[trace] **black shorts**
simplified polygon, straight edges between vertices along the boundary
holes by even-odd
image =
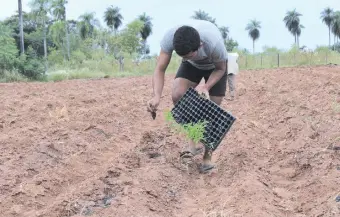
[[[200,83],[201,79],[204,78],[206,83],[209,78],[210,74],[213,72],[213,68],[212,70],[205,70],[199,69],[195,67],[185,60],[184,62],[182,62],[179,68],[175,77],[176,78],[184,78],[196,83]],[[226,89],[227,85],[226,86],[227,80],[227,73],[225,73],[223,77],[210,89],[209,94],[211,96],[225,96]]]

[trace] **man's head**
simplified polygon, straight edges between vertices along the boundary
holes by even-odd
[[[187,59],[191,59],[197,55],[197,51],[201,45],[201,42],[200,37],[198,32],[195,28],[188,26],[183,26],[179,28],[178,28],[174,35],[173,42],[174,49],[177,54],[182,57]]]

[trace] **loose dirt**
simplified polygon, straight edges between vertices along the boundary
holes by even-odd
[[[156,119],[152,119],[145,106],[152,93],[150,76],[129,78],[89,80],[76,80],[51,83],[22,83],[0,84],[0,217],[73,217],[77,216],[164,217],[215,217],[219,216],[282,217],[340,216],[340,203],[336,199],[340,192],[340,68],[335,66],[322,66],[263,70],[241,71],[237,78],[237,95],[235,101],[224,100],[222,107],[236,116],[237,120],[215,153],[213,159],[217,169],[209,174],[200,174],[197,169],[203,155],[195,157],[192,162],[184,164],[179,161],[179,152],[185,148],[186,141],[167,127],[162,112],[172,108],[171,97],[171,86],[174,74],[167,75],[164,92]]]

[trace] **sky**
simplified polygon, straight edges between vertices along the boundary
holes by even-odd
[[[340,0],[286,0],[282,1],[268,0],[234,0],[173,0],[169,1],[161,0],[145,0],[141,1],[135,0],[69,0],[66,6],[67,12],[67,19],[76,19],[85,12],[95,12],[96,16],[104,27],[103,15],[106,8],[112,5],[119,7],[124,18],[123,26],[132,21],[139,15],[145,12],[148,15],[152,17],[153,29],[152,35],[148,39],[148,43],[152,54],[159,52],[159,43],[165,31],[174,25],[177,25],[190,20],[195,11],[200,9],[205,11],[216,20],[217,26],[229,26],[230,36],[239,43],[239,47],[252,51],[252,41],[245,29],[248,22],[252,19],[256,19],[261,22],[260,37],[255,45],[255,51],[261,51],[264,46],[273,46],[283,49],[289,49],[294,42],[294,36],[290,34],[284,24],[283,19],[287,11],[295,9],[304,16],[299,18],[305,27],[302,31],[300,39],[300,45],[312,49],[320,45],[328,45],[328,27],[321,21],[320,16],[321,11],[326,7],[330,7],[336,10],[340,10]],[[14,14],[18,7],[16,0],[0,0],[1,5],[0,10],[0,21]],[[28,2],[31,0],[23,0],[23,11],[29,11]]]

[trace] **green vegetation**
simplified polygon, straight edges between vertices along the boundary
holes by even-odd
[[[284,51],[274,47],[264,47],[262,53],[252,54],[246,50],[234,50],[240,54],[238,62],[240,69],[258,69],[265,68],[288,67],[308,65],[323,65],[331,63],[336,64],[340,64],[340,52],[328,49],[328,47],[319,47],[312,51],[303,51],[299,50],[296,46],[292,46],[291,50]],[[337,49],[340,49],[338,46]]]
[[[16,57],[17,49],[14,38],[10,37],[12,33],[10,28],[0,23],[0,45],[1,43],[0,50],[0,73],[4,73],[5,70],[12,70],[16,62],[17,61],[18,61]]]
[[[22,11],[22,1],[18,0],[18,12],[0,22],[0,81],[4,82],[38,80],[43,81],[58,81],[66,79],[85,78],[96,78],[152,74],[156,64],[157,54],[151,55],[147,39],[153,32],[153,18],[142,12],[132,21],[123,26],[124,17],[119,8],[112,5],[107,7],[102,15],[97,15],[93,12],[84,13],[76,20],[67,19],[66,9],[68,0],[29,0],[30,11]],[[311,52],[300,46],[299,38],[304,28],[300,20],[303,15],[296,10],[288,11],[283,17],[283,23],[296,39],[293,48],[287,51],[282,51],[276,48],[265,48],[262,53],[255,53],[255,42],[260,38],[261,22],[255,19],[251,20],[245,27],[245,30],[253,41],[253,53],[241,49],[238,42],[230,37],[229,26],[220,25],[211,15],[202,10],[194,11],[191,19],[207,20],[213,23],[219,28],[228,52],[236,52],[240,54],[239,63],[240,69],[249,69],[334,63],[340,63],[340,12],[326,7],[320,14],[320,19],[328,28],[329,42],[327,47],[321,47]],[[181,60],[175,53],[173,59],[168,69],[169,73],[174,73]],[[102,16],[104,23],[99,23],[98,16]],[[332,44],[332,34],[334,39]]]
[[[170,111],[165,111],[164,116],[165,114],[165,119],[168,123],[171,129],[172,129],[177,133],[183,135],[189,140],[191,140],[197,143],[204,140],[204,134],[207,123],[206,121],[200,121],[197,123],[189,123],[181,125],[176,122]]]

